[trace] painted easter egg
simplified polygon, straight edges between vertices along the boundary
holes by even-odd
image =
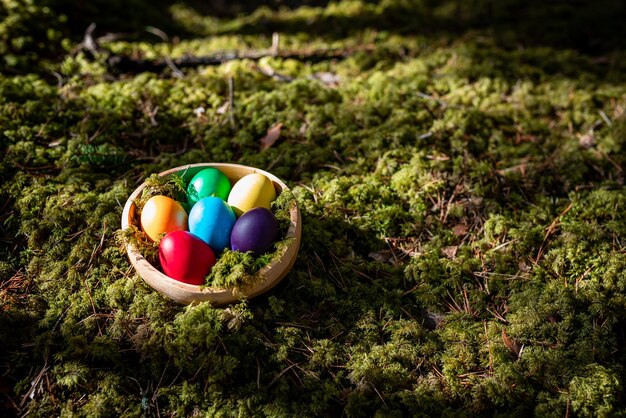
[[[197,202],[190,211],[189,218],[189,231],[211,246],[216,253],[220,253],[225,248],[229,246],[231,231],[236,219],[235,215],[231,207],[224,201],[217,197],[205,197]]]
[[[276,193],[272,182],[265,176],[259,173],[253,173],[243,177],[235,183],[228,197],[228,204],[232,206],[237,216],[241,216],[241,214],[255,207],[263,207],[269,209],[271,202],[276,198]]]
[[[197,173],[191,180],[187,188],[187,197],[189,204],[193,206],[197,201],[205,197],[214,196],[227,200],[231,187],[230,181],[228,179],[222,172],[214,168],[207,168]]]
[[[162,238],[159,247],[159,257],[163,271],[166,275],[181,282],[196,285],[200,285],[204,284],[205,277],[210,271],[216,260],[214,253],[210,246],[200,239],[187,231],[175,231],[169,233]]]
[[[273,243],[276,239],[279,233],[279,226],[277,221],[273,214],[267,208],[259,207],[250,210],[241,215],[234,225],[231,234],[231,249],[243,252],[252,251],[255,255],[259,255],[269,251]]]
[[[142,229],[152,241],[156,240],[160,234],[181,230],[187,230],[188,220],[187,214],[182,206],[174,200],[168,197],[162,195],[158,195],[150,198],[145,204],[142,210],[140,221]]]

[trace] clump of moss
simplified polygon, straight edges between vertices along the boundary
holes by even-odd
[[[273,246],[274,250],[256,257],[252,252],[246,252],[234,251],[227,249],[220,255],[205,281],[205,286],[214,287],[231,288],[238,292],[248,285],[252,285],[259,279],[258,272],[264,267],[268,265],[282,256],[287,248],[293,243],[294,238],[285,238],[285,239],[275,242]]]
[[[243,253],[238,251],[225,250],[219,258],[206,279],[205,286],[232,288],[237,292],[246,286],[252,284],[259,279],[258,274],[259,270],[283,256],[284,252],[293,242],[295,238],[284,238],[274,243],[271,251],[256,257],[250,252]],[[295,204],[295,198],[290,189],[282,192],[272,203],[272,211],[278,222],[279,228],[279,236],[285,237],[291,224],[291,210]]]
[[[135,225],[131,224],[128,228],[118,230],[116,234],[116,239],[121,247],[125,247],[130,245],[141,253],[148,262],[154,265],[158,265],[159,263],[158,251],[159,247],[160,239],[154,241],[150,240],[145,232]]]
[[[271,254],[265,254],[259,257],[255,257],[251,252],[243,252],[226,249],[219,257],[206,279],[206,285],[211,286],[227,288],[239,288],[253,283],[257,278],[256,273],[264,266],[268,263],[271,258]]]
[[[63,28],[67,20],[66,16],[51,8],[51,2],[47,0],[42,1],[26,0],[0,0],[0,70],[9,69],[13,71],[31,72],[45,68],[46,64],[50,65],[50,59],[65,51],[69,41],[65,36]]]
[[[137,208],[137,214],[141,214],[141,211],[146,202],[152,197],[158,195],[163,195],[171,198],[175,200],[183,206],[188,213],[189,209],[186,197],[186,186],[182,177],[176,175],[160,176],[155,173],[149,176],[145,181],[145,187],[142,191],[141,195],[134,201]]]
[[[272,211],[279,224],[280,232],[279,236],[285,236],[291,224],[291,210],[293,207],[295,202],[295,198],[291,190],[284,190],[271,204]]]

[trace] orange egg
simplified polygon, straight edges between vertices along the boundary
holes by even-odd
[[[141,226],[143,230],[153,242],[157,240],[159,234],[188,229],[188,217],[183,207],[176,201],[168,197],[162,195],[158,195],[150,198],[145,204],[141,213]]]

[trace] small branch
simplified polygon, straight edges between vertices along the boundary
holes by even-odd
[[[533,262],[537,264],[543,254],[546,245],[549,239],[556,231],[561,224],[560,220],[563,216],[569,212],[573,205],[573,203],[570,203],[551,223],[547,228],[545,236],[543,241]]]
[[[277,81],[282,82],[290,82],[294,80],[294,78],[277,72],[271,67],[268,65],[259,65],[258,68],[259,72]]]
[[[284,59],[291,59],[315,63],[327,61],[344,59],[359,52],[369,52],[374,49],[374,45],[359,46],[352,48],[280,51],[280,36],[277,32],[273,34],[271,48],[260,50],[220,52],[205,56],[185,56],[173,59],[168,55],[161,58],[151,59],[135,58],[129,55],[115,53],[103,47],[99,42],[120,38],[119,34],[109,34],[100,38],[94,38],[93,34],[96,28],[96,24],[92,22],[86,29],[83,41],[75,48],[76,52],[82,49],[91,60],[103,60],[111,73],[120,74],[136,74],[144,72],[160,73],[165,69],[170,69],[175,77],[180,78],[185,76],[181,69],[203,66],[215,66],[236,60],[245,60],[258,61],[266,57],[274,57]],[[317,73],[311,76],[332,87],[338,83],[339,79],[336,75],[328,73]],[[293,78],[277,73],[273,69],[265,67],[258,69],[263,73],[279,81],[293,81]],[[148,25],[146,31],[156,36],[164,42],[169,42],[169,37],[163,30]],[[434,100],[440,101],[430,96],[423,95]]]
[[[88,50],[95,57],[98,51],[99,47],[97,43],[93,38],[93,33],[96,27],[96,24],[92,22],[87,28],[85,32],[83,43],[84,49]]]
[[[272,56],[277,56],[279,52],[280,37],[279,33],[275,32],[272,35],[272,44],[271,48]]]
[[[266,387],[266,389],[267,389],[273,385],[276,381],[288,371],[290,370],[298,364],[296,363],[292,363],[292,364],[284,369],[277,375],[274,378]]]
[[[234,79],[233,77],[229,77],[228,83],[229,91],[229,108],[228,106],[229,120],[230,122],[232,127],[235,128],[236,124],[235,118],[234,115],[234,108],[235,104],[234,97]]]
[[[176,77],[180,79],[184,78],[184,74],[182,72],[171,59],[172,58],[166,57],[165,60],[166,65],[168,66],[174,75]]]
[[[175,77],[180,79],[184,78],[184,74],[182,72],[175,64],[169,56],[164,57],[164,61],[167,66],[172,72]],[[158,28],[151,26],[147,26],[146,31],[160,38],[165,43],[169,42],[169,37],[165,32]],[[167,49],[169,49],[171,53],[171,47]]]
[[[163,42],[167,42],[169,41],[169,37],[168,36],[165,32],[158,28],[152,26],[148,26],[144,29],[148,32],[160,38]]]
[[[5,396],[6,398],[10,403],[14,410],[16,414],[19,414],[21,410],[20,408],[15,402],[9,395],[10,394],[5,393]]]
[[[604,122],[608,125],[606,126],[612,126],[612,122],[603,110],[599,110],[599,113]]]
[[[265,57],[276,57],[284,59],[291,59],[316,63],[331,60],[339,60],[344,59],[358,52],[366,52],[372,50],[371,46],[348,49],[341,49],[298,51],[276,51],[275,56],[271,50],[266,50],[242,52],[235,51],[231,52],[222,52],[206,56],[187,56],[175,59],[167,58],[162,58],[151,60],[133,58],[127,55],[109,53],[106,63],[112,72],[121,73],[160,72],[164,69],[174,66],[178,69],[191,68],[202,66],[217,66],[235,60],[248,60],[257,61]]]
[[[29,398],[32,400],[34,398],[37,387],[41,381],[42,377],[49,368],[47,364],[47,359],[43,366],[35,378],[31,382],[31,386],[27,393],[23,397],[19,405],[20,409],[24,408],[26,403]]]
[[[378,396],[382,402],[386,409],[387,408],[388,408],[387,404],[386,404],[385,400],[382,395],[379,391],[375,386],[374,384],[370,383],[370,385],[374,390],[375,392]]]
[[[493,372],[493,359],[490,341],[489,338],[488,330],[487,325],[487,321],[483,320],[485,335],[487,348],[489,355],[489,374],[491,375]]]

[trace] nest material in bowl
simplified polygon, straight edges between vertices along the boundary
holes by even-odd
[[[243,298],[251,298],[268,290],[279,282],[289,271],[295,261],[299,247],[301,231],[300,213],[296,201],[288,187],[279,179],[270,173],[251,167],[233,164],[202,163],[174,168],[150,177],[132,193],[125,205],[122,221],[122,240],[126,246],[131,263],[146,282],[161,293],[181,303],[191,303],[201,301],[211,301],[218,305],[230,303]],[[261,173],[268,177],[273,183],[278,195],[273,205],[272,209],[279,222],[283,239],[275,243],[274,251],[259,257],[254,257],[250,254],[226,250],[220,257],[207,278],[204,286],[198,286],[179,282],[167,276],[158,269],[158,242],[153,242],[148,239],[139,226],[139,216],[141,208],[147,199],[156,194],[164,194],[180,202],[186,210],[185,186],[196,173],[208,167],[216,168],[223,172],[233,184],[240,178],[250,173]]]

